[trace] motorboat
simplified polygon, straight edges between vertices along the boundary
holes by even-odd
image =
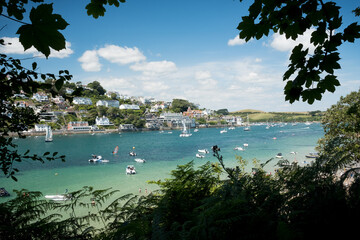
[[[195,130],[194,128],[194,132],[198,132],[200,130],[196,128]]]
[[[204,158],[205,156],[201,154],[197,153],[196,156],[198,158]]]
[[[248,143],[244,143],[243,145],[244,147],[248,147]]]
[[[128,165],[126,168],[126,174],[131,174],[129,175],[136,174],[136,171],[134,166],[132,165]]]
[[[304,156],[307,158],[318,158],[319,157],[318,153],[310,153]]]
[[[231,130],[235,130],[235,127],[230,127],[227,129]]]
[[[245,150],[241,147],[238,147],[238,146],[234,148],[234,150],[243,151]]]
[[[227,133],[227,131],[228,130],[224,129],[219,132],[221,133]]]
[[[69,200],[71,199],[71,195],[69,194],[59,194],[55,195],[45,195],[45,198],[50,200],[57,201],[64,201]]]
[[[145,159],[137,158],[134,159],[134,160],[139,163],[144,163],[147,161]]]
[[[109,160],[105,160],[101,158],[103,157],[99,155],[95,155],[93,154],[91,159],[87,160],[91,163],[100,163],[109,162]]]
[[[206,154],[210,152],[206,149],[198,149],[198,150],[199,153],[203,153]]]
[[[278,153],[276,156],[276,158],[283,158],[283,157],[282,153]]]
[[[128,155],[133,156],[137,156],[137,154],[133,151],[132,151],[128,153],[130,154]]]

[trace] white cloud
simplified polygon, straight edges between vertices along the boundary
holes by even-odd
[[[315,29],[311,29],[306,31],[305,31],[303,35],[298,36],[298,37],[295,41],[291,39],[286,39],[285,35],[281,35],[278,33],[273,34],[272,39],[271,43],[270,41],[270,46],[277,50],[285,52],[289,51],[290,52],[296,46],[301,43],[303,44],[305,49],[309,47],[309,53],[313,53],[314,49],[315,51],[315,47],[314,45],[310,43],[311,35],[314,30]]]
[[[211,78],[211,73],[208,71],[199,71],[195,73],[195,78],[199,80]]]
[[[159,92],[167,90],[171,87],[169,86],[163,82],[147,81],[148,82],[144,82],[143,87],[144,91],[157,94]]]
[[[236,37],[235,35],[235,38],[228,40],[228,46],[232,46],[241,45],[245,44],[247,42],[243,39],[240,39],[238,34]]]
[[[0,45],[0,52],[4,53],[5,54],[31,54],[35,57],[45,57],[43,54],[38,51],[33,47],[30,48],[25,51],[24,52],[24,48],[22,45],[19,40],[19,38],[13,37],[15,38],[6,37],[1,38],[3,39],[6,44],[7,45]],[[74,52],[71,48],[71,44],[70,42],[66,42],[66,48],[62,50],[58,51],[54,50],[50,48],[50,53],[49,58],[63,58],[68,57]]]
[[[146,75],[152,75],[150,76],[161,74],[173,72],[177,70],[176,66],[174,62],[163,60],[165,61],[163,61],[143,62],[132,65],[129,67],[134,71],[139,71]]]
[[[77,60],[82,63],[81,66],[84,71],[91,72],[97,72],[101,70],[101,65],[98,58],[96,50],[88,50],[83,53],[83,55]]]
[[[122,47],[114,45],[106,45],[105,47],[101,48],[97,51],[98,55],[111,62],[112,63],[116,63],[120,65],[124,65],[138,62],[147,60],[146,59],[146,57],[140,52],[138,48],[134,47],[135,48]]]

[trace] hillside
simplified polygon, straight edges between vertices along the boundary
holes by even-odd
[[[267,112],[245,109],[247,110],[243,110],[230,113],[232,115],[239,116],[243,118],[245,120],[248,115],[249,117],[250,122],[294,122],[315,121],[319,121],[321,120],[322,112],[317,112],[319,111],[313,112]]]

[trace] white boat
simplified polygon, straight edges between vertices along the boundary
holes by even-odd
[[[45,198],[48,199],[55,201],[62,201],[69,200],[71,198],[69,194],[58,194],[56,195],[45,195]]]
[[[248,147],[248,143],[244,143],[243,145],[244,147]]]
[[[126,169],[126,174],[131,174],[129,175],[136,174],[136,171],[134,166],[132,165],[128,165]]]
[[[238,146],[234,148],[234,150],[243,151],[245,150],[241,147],[238,147]]]
[[[206,149],[198,149],[198,150],[199,153],[203,153],[206,154],[210,152]]]
[[[52,142],[53,140],[51,127],[49,125],[48,127],[47,125],[46,130],[45,142]]]
[[[319,157],[318,153],[310,153],[304,156],[307,158],[318,158]]]
[[[102,163],[109,162],[109,160],[105,160],[101,158],[103,157],[99,155],[98,156],[93,154],[91,159],[87,160],[91,163]]]
[[[137,162],[141,163],[145,163],[147,161],[145,159],[137,158],[133,159]]]
[[[278,153],[276,156],[276,158],[283,158],[283,157],[282,153]]]
[[[194,132],[198,132],[200,130],[196,128],[195,130],[194,128]]]
[[[227,131],[228,130],[224,129],[219,132],[221,133],[227,133]]]
[[[196,155],[197,158],[204,158],[205,156],[198,153]]]
[[[236,129],[234,128],[236,127],[230,127],[227,129],[232,130]]]
[[[182,133],[178,136],[183,137],[189,137],[193,134],[190,133],[190,129],[187,129],[186,125],[185,120],[182,121],[183,127]]]
[[[136,156],[137,154],[133,151],[132,151],[128,153],[130,154],[128,155],[132,156]]]

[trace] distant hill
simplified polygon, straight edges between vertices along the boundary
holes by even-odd
[[[262,113],[265,111],[250,109],[246,109],[242,110],[236,111],[230,113],[230,114],[235,113]]]

